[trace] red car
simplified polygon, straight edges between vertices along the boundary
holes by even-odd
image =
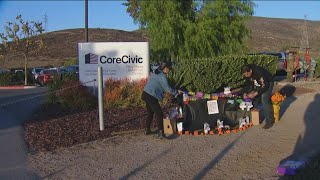
[[[59,75],[58,71],[55,69],[43,69],[45,70],[41,70],[37,78],[37,80],[41,83],[39,84],[45,85],[49,83],[50,82],[52,82],[55,76]]]

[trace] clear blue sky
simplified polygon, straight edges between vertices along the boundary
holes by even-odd
[[[53,31],[65,29],[80,28],[84,28],[84,0],[62,1],[42,1],[38,0],[30,1],[21,1],[5,0],[7,1],[0,0],[0,32],[4,32],[4,25],[6,21],[14,21],[15,16],[19,14],[26,20],[39,20],[44,22],[44,14],[47,14],[47,27],[49,31]],[[132,19],[126,12],[126,8],[121,4],[125,1],[107,1],[97,0],[95,1],[89,0],[89,28],[100,28],[119,29],[129,31],[135,30],[139,27],[134,24]],[[315,0],[313,1],[254,1],[258,5],[255,9],[255,16],[279,18],[300,19],[304,19],[305,13],[308,17],[308,20],[320,21],[320,0]]]

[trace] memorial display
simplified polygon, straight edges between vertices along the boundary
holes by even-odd
[[[187,135],[191,134],[195,135],[220,134],[218,135],[233,133],[244,130],[253,125],[260,125],[259,112],[254,107],[251,99],[248,98],[244,99],[236,93],[232,93],[231,88],[225,87],[223,92],[208,94],[201,92],[189,92],[185,91],[181,96],[181,100],[176,107],[172,108],[170,113],[167,117],[176,121],[176,123],[169,123],[172,125],[176,125],[176,128],[179,134],[183,134]],[[252,116],[255,120],[253,122]],[[174,131],[168,130],[172,133]],[[166,122],[170,122],[167,119]]]

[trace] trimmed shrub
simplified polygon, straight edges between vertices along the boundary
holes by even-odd
[[[76,80],[65,79],[61,87],[61,90],[57,91],[58,102],[61,104],[64,109],[75,110],[87,110],[97,106],[97,97],[94,96],[89,90],[86,86],[82,85],[82,83],[78,80],[74,81]]]
[[[82,85],[80,81],[74,77],[73,76],[65,77],[62,79],[58,76],[57,75],[53,81],[53,82],[49,83],[48,86],[49,92],[47,98],[47,103],[50,104],[60,104],[63,108],[64,109],[69,111],[76,110],[87,110],[97,106],[97,97],[94,96],[89,90],[86,86]]]
[[[0,86],[4,86],[19,85],[24,85],[24,73],[2,73],[4,74],[0,74]],[[34,84],[34,79],[33,81],[32,73],[28,71],[28,75],[27,73],[28,79],[28,84]]]
[[[173,72],[170,76],[170,82],[175,83],[174,87],[179,87],[187,90],[196,92],[199,91],[206,93],[216,92],[226,86],[234,88],[241,86],[244,80],[243,76],[241,72],[241,67],[245,64],[255,64],[264,67],[274,74],[276,73],[276,69],[277,57],[264,55],[244,55],[240,56],[223,56],[211,58],[203,59],[181,59],[174,65]]]
[[[2,73],[4,74],[0,74],[0,86],[7,86],[14,85],[15,83],[14,78],[15,74],[9,73]]]
[[[24,71],[23,73],[19,72],[15,73],[14,72],[13,80],[15,85],[19,85],[17,84],[21,85],[24,84]]]
[[[24,71],[23,73],[19,72],[17,73],[12,72],[8,72],[6,73],[0,74],[0,86],[20,85],[24,85]],[[31,70],[28,70],[27,72],[28,84],[34,84],[34,80],[32,76]]]
[[[53,104],[58,103],[59,99],[59,98],[55,92],[60,89],[61,89],[61,88],[63,84],[63,82],[59,76],[55,76],[52,82],[51,81],[48,85],[49,94],[47,96],[47,103],[49,104]]]

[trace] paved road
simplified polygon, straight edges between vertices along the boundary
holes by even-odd
[[[28,170],[25,164],[26,159],[27,155],[27,148],[24,139],[24,133],[22,123],[26,120],[31,116],[33,111],[38,107],[44,98],[43,94],[46,92],[46,88],[36,88],[34,89],[12,90],[0,90],[0,142],[1,146],[0,151],[0,179],[40,179],[38,175]]]

